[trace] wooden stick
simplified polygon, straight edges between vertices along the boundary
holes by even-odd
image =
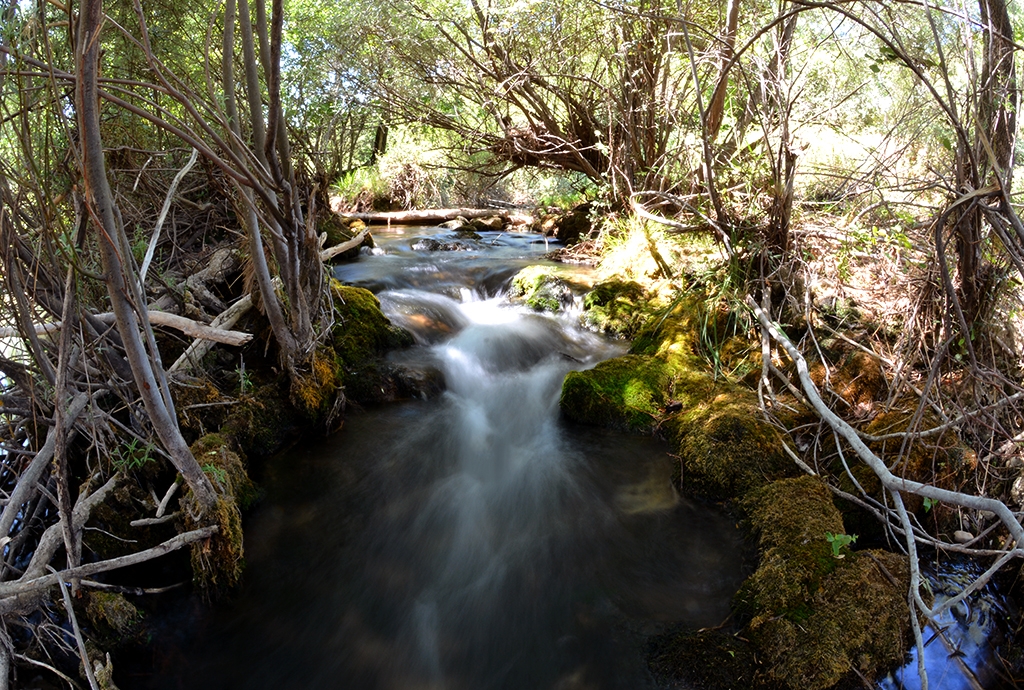
[[[189,318],[168,312],[158,311],[148,311],[150,323],[175,329],[195,338],[237,346],[244,345],[252,339],[252,334],[220,328],[212,324],[207,325]],[[60,330],[62,322],[50,322],[52,323],[34,324],[34,329],[37,334],[53,333]],[[0,338],[7,337],[16,337],[20,335],[19,330],[8,327],[0,330]],[[106,323],[114,323],[114,313],[107,312],[94,315],[98,319]]]
[[[180,534],[154,547],[129,555],[87,564],[27,580],[0,583],[0,598],[6,598],[51,587],[62,581],[82,578],[99,573],[134,565],[148,561],[213,535],[220,530],[216,524]]]
[[[322,261],[326,262],[338,255],[362,245],[369,233],[369,230],[364,230],[350,239],[342,243],[329,248],[325,249],[320,252],[320,257]]]
[[[213,341],[205,339],[197,339],[189,347],[170,367],[169,372],[187,372],[193,369],[213,346]],[[212,321],[209,327],[217,329],[226,329],[234,325],[253,305],[252,296],[246,295],[234,303]]]

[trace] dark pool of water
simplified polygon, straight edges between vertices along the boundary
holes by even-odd
[[[659,443],[592,431],[566,433],[562,468],[539,463],[513,488],[489,492],[429,450],[439,444],[444,412],[418,402],[352,418],[337,438],[290,453],[267,468],[268,499],[247,521],[245,585],[235,599],[187,623],[194,629],[184,637],[157,642],[160,673],[147,688],[396,688],[655,688],[645,668],[644,633],[659,631],[659,622],[681,622],[697,627],[722,623],[741,573],[741,542],[732,521],[706,506],[678,499],[667,482],[671,464]],[[409,454],[410,444],[427,452]]]

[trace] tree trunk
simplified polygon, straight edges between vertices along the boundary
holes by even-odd
[[[977,95],[977,119],[975,123],[975,143],[972,151],[961,145],[958,150],[957,171],[957,189],[978,189],[990,182],[996,182],[1007,190],[1011,187],[1017,97],[1014,58],[1013,29],[1005,0],[978,0],[984,31],[984,55]],[[988,287],[983,274],[984,263],[982,254],[985,238],[983,213],[977,204],[968,204],[955,221],[955,234],[960,306],[969,329],[985,313]]]
[[[123,263],[121,248],[127,244],[123,228],[118,221],[115,204],[107,177],[100,128],[98,81],[100,47],[99,34],[103,19],[102,0],[85,0],[82,4],[77,36],[76,107],[81,140],[82,168],[87,206],[98,235],[98,242],[106,285],[117,325],[138,390],[151,421],[173,464],[183,476],[203,509],[211,509],[216,503],[215,491],[181,435],[177,422],[165,401],[170,397],[153,366],[153,362],[141,339],[139,318],[147,318],[143,304],[138,315],[129,298],[133,291],[130,281],[136,281],[136,275],[128,275],[132,265]]]
[[[724,106],[727,94],[728,76],[724,70],[732,58],[734,53],[740,6],[740,0],[730,0],[725,31],[722,39],[723,43],[720,62],[720,78],[712,97],[708,113],[707,135],[712,142],[716,139],[724,118]]]

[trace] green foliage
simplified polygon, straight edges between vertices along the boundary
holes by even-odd
[[[138,437],[133,437],[128,441],[123,443],[117,448],[111,461],[115,470],[122,472],[140,469],[153,459],[154,444],[142,441]]]
[[[842,550],[848,549],[851,544],[857,541],[858,535],[836,534],[829,532],[825,532],[826,540],[831,546],[833,557],[838,559],[846,557]]]

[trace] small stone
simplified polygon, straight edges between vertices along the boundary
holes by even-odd
[[[1010,497],[1012,502],[1018,505],[1024,504],[1024,473],[1015,480],[1010,490]]]
[[[1024,458],[1017,456],[1009,458],[1006,462],[1006,467],[1012,469],[1024,467]]]
[[[956,543],[963,544],[969,542],[974,539],[974,535],[972,533],[962,530],[958,530],[953,533],[953,538]]]
[[[978,516],[980,520],[989,521],[996,517],[994,511],[983,510],[978,511]]]

